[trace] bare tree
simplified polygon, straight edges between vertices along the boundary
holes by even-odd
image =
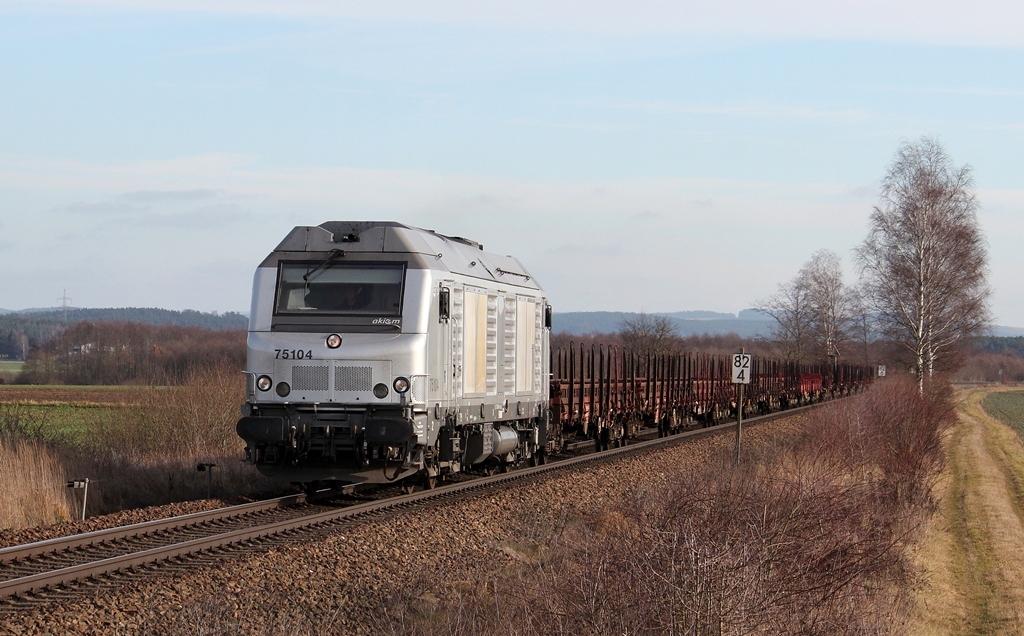
[[[903,142],[883,179],[880,202],[872,212],[869,235],[855,253],[861,268],[866,299],[878,314],[881,330],[911,355],[920,391],[924,389],[924,379],[956,357],[948,355],[958,343],[981,332],[989,320],[987,301],[990,291],[986,281],[987,259],[984,239],[977,221],[977,202],[970,166],[956,167],[937,140],[923,136],[918,143]]]
[[[657,354],[669,352],[675,348],[678,338],[676,325],[672,319],[666,316],[651,315],[641,311],[635,318],[624,319],[620,324],[618,334],[626,350],[642,354]]]
[[[776,322],[772,338],[781,355],[787,359],[803,363],[808,357],[811,349],[811,323],[812,319],[810,295],[807,285],[807,280],[803,270],[792,281],[780,285],[777,293],[754,304],[757,309],[771,316]]]
[[[844,283],[842,267],[839,257],[831,251],[824,249],[815,253],[799,274],[807,293],[810,318],[810,336],[815,346],[817,357],[822,360],[839,358],[842,354],[841,348],[850,340],[856,308],[857,298],[855,292]]]
[[[854,306],[850,332],[851,340],[858,351],[858,364],[869,365],[873,363],[872,346],[876,339],[876,333],[875,320],[870,307],[866,301],[862,289],[856,287],[853,292]]]

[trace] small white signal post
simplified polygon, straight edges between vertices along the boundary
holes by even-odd
[[[752,370],[751,367],[751,355],[745,353],[745,349],[741,347],[741,352],[732,356],[731,373],[732,383],[738,385],[737,419],[735,453],[735,462],[738,467],[740,458],[743,403],[744,385],[749,384]]]

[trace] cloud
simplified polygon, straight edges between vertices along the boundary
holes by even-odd
[[[610,34],[707,37],[869,40],[903,41],[944,44],[1019,47],[1024,40],[1024,5],[1013,0],[977,0],[968,4],[959,0],[860,0],[856,2],[729,0],[714,2],[647,0],[521,0],[509,3],[448,0],[427,3],[416,0],[369,1],[297,0],[282,2],[275,0],[51,0],[47,2],[25,1],[9,4],[7,11],[122,11],[176,12],[283,17],[297,19],[338,19],[503,27],[552,31]]]
[[[771,104],[701,104],[667,101],[614,100],[586,100],[572,104],[577,106],[604,107],[617,110],[649,112],[686,115],[731,116],[769,118],[818,119],[852,122],[866,120],[871,114],[867,111],[858,109],[824,110],[811,107]]]
[[[128,201],[149,203],[170,201],[170,202],[202,200],[216,197],[220,191],[211,189],[192,189],[190,190],[148,190],[126,193],[120,196],[121,199]]]
[[[662,214],[647,210],[646,210],[633,214],[630,218],[631,220],[639,222],[651,222],[660,220],[662,218]]]
[[[167,212],[160,213],[152,212],[135,216],[131,221],[134,225],[149,227],[159,227],[191,230],[200,227],[205,231],[213,230],[240,223],[250,221],[252,216],[239,206],[224,204],[199,207],[173,213]]]

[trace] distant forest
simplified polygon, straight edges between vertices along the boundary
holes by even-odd
[[[221,331],[226,330],[246,330],[249,320],[241,314],[230,312],[222,314],[201,312],[192,310],[178,311],[153,308],[83,309],[69,308],[66,312],[62,311],[23,312],[0,315],[0,359],[25,360],[32,348],[39,347],[61,336],[66,329],[80,322],[114,322],[187,327]]]
[[[177,384],[186,381],[197,369],[226,366],[242,371],[246,362],[245,329],[220,330],[172,325],[154,325],[120,322],[80,321],[64,331],[57,337],[32,350],[17,382],[33,384],[111,385],[132,384]]]

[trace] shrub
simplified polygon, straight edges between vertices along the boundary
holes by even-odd
[[[37,440],[17,438],[4,433],[0,438],[0,480],[4,485],[4,496],[0,498],[0,529],[17,528],[55,523],[69,520],[72,516],[72,506],[65,484],[64,470],[59,457],[45,444]]]

